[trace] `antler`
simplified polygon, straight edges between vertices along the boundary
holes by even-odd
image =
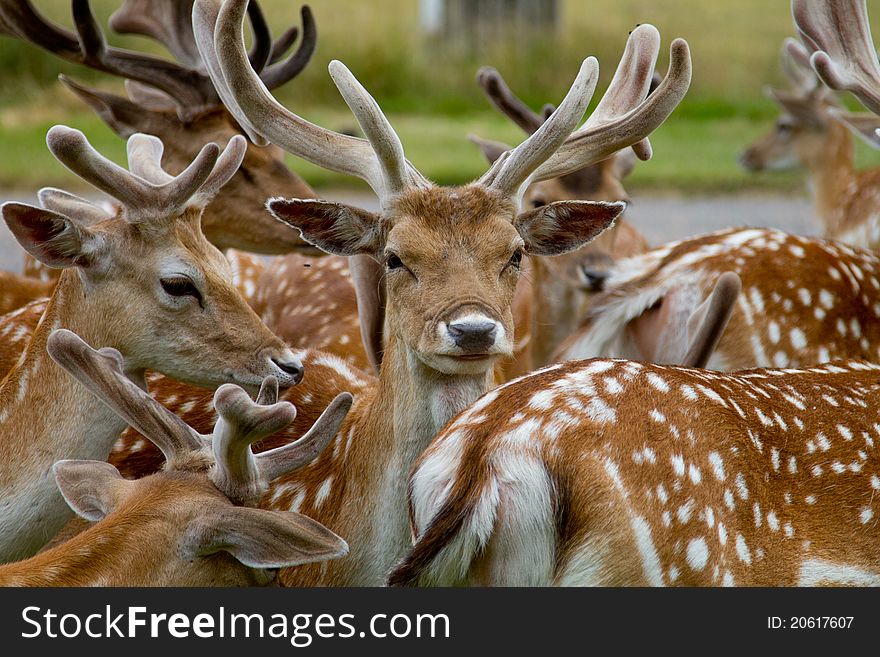
[[[160,166],[163,144],[157,137],[141,134],[132,135],[128,141],[128,155],[130,171],[123,169],[96,151],[80,131],[60,125],[50,129],[47,135],[47,144],[54,156],[68,168],[86,181],[120,201],[124,207],[124,218],[131,223],[141,223],[159,218],[164,219],[178,215],[188,206],[204,207],[237,170],[245,154],[246,144],[244,137],[237,135],[231,139],[221,155],[218,147],[212,143],[206,144],[190,165],[179,176],[170,176]]]
[[[544,122],[545,116],[540,116],[533,111],[519,98],[514,94],[496,69],[488,66],[479,69],[477,75],[477,81],[490,101],[504,114],[528,134],[533,134]],[[549,117],[553,109],[546,116]]]
[[[352,395],[343,392],[335,398],[307,433],[293,443],[255,455],[250,449],[252,444],[288,426],[297,415],[294,406],[287,401],[278,402],[278,385],[273,376],[264,380],[255,403],[240,386],[229,384],[222,385],[213,396],[218,418],[210,441],[214,458],[210,480],[236,504],[254,505],[272,480],[299,469],[314,460],[338,430],[352,403]],[[207,454],[204,445],[208,437],[202,436],[125,376],[122,356],[114,349],[94,350],[74,333],[65,329],[57,329],[48,338],[47,349],[52,358],[129,424],[159,447],[167,460],[166,469],[190,469],[193,454]],[[204,459],[195,459],[199,468],[204,466]]]
[[[806,94],[816,89],[819,81],[810,63],[810,54],[802,44],[791,37],[784,39],[781,55],[781,62],[783,71],[792,86],[796,91]]]
[[[153,442],[160,449],[171,466],[181,458],[202,447],[200,436],[178,417],[153,399],[125,376],[122,356],[117,350],[109,348],[94,350],[73,332],[65,329],[57,329],[48,337],[47,350],[50,356],[90,391],[133,427]]]
[[[650,158],[650,148],[646,138],[669,116],[685,95],[691,81],[691,63],[688,43],[682,39],[673,40],[670,49],[670,64],[666,76],[657,88],[648,96],[654,63],[659,46],[659,35],[653,26],[643,24],[631,33],[627,46],[616,73],[603,99],[583,126],[571,135],[559,149],[531,175],[531,182],[539,181],[567,174],[608,157],[615,152],[632,145],[641,159]]]
[[[234,502],[242,504],[255,504],[272,480],[299,469],[314,460],[336,434],[352,403],[352,395],[343,392],[335,398],[307,433],[294,443],[254,455],[251,445],[289,425],[296,416],[296,409],[288,402],[277,402],[278,392],[277,380],[269,376],[263,383],[256,401],[252,401],[242,388],[229,384],[222,386],[215,393],[214,404],[219,416],[213,432],[213,448],[216,463],[211,480]]]
[[[804,43],[812,52],[810,62],[817,75],[832,89],[852,92],[871,111],[880,115],[880,67],[871,35],[865,0],[792,0],[791,7],[795,23]]]
[[[274,99],[251,66],[246,54],[242,30],[246,0],[231,0],[220,6],[214,0],[195,0],[193,25],[199,50],[217,90],[226,105],[255,143],[266,144],[269,140],[291,153],[325,168],[362,178],[383,198],[393,195],[410,186],[428,186],[427,181],[404,157],[399,139],[374,100],[341,63],[334,61],[330,64],[331,76],[370,141],[329,131],[306,121],[282,106]]]
[[[146,84],[161,90],[175,102],[179,117],[185,121],[206,107],[219,104],[220,98],[205,70],[195,43],[191,21],[193,0],[129,0],[111,16],[110,24],[117,32],[140,34],[156,39],[164,45],[179,63],[131,51],[108,46],[104,35],[91,10],[88,0],[71,0],[76,34],[50,22],[36,11],[29,0],[0,0],[0,31],[34,44],[69,61]],[[297,28],[290,28],[273,45],[268,26],[256,1],[252,0],[247,9],[254,35],[254,43],[250,56],[254,67],[263,73],[263,81],[270,89],[282,85],[302,71],[315,51],[317,37],[315,24],[308,5],[302,8],[303,37],[299,47],[287,60],[267,66],[292,45],[298,34]]]

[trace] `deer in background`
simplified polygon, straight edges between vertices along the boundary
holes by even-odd
[[[271,374],[286,388],[302,379],[302,364],[286,346],[266,328],[233,287],[227,261],[200,231],[200,214],[219,189],[235,172],[246,150],[243,136],[234,137],[222,152],[214,143],[205,146],[190,166],[175,178],[161,168],[162,143],[155,137],[137,134],[128,139],[129,172],[94,151],[81,132],[57,125],[46,135],[50,152],[69,169],[122,204],[120,213],[87,227],[80,217],[90,218],[103,210],[75,196],[50,190],[40,195],[48,209],[13,202],[2,204],[2,217],[18,242],[36,259],[64,270],[27,347],[0,386],[0,500],[0,560],[28,557],[56,533],[70,515],[54,484],[50,467],[63,457],[105,460],[125,424],[81,387],[58,385],[60,371],[45,352],[48,335],[57,328],[71,329],[89,343],[110,346],[123,353],[128,375],[141,380],[147,367],[194,385],[215,387],[226,382],[256,387]]]
[[[63,76],[62,81],[83,100],[122,138],[140,131],[158,136],[167,145],[162,164],[170,171],[180,171],[206,141],[223,144],[242,131],[227,104],[209,78],[193,37],[191,0],[129,0],[111,16],[110,25],[116,32],[141,35],[158,41],[175,57],[176,62],[106,46],[106,40],[86,0],[72,1],[76,34],[49,22],[36,11],[28,0],[0,0],[0,26],[7,33],[77,64],[125,78],[130,99],[82,86]],[[249,141],[241,167],[205,211],[202,223],[207,238],[222,250],[227,250],[238,288],[273,332],[293,346],[317,348],[332,352],[363,369],[378,365],[374,341],[368,354],[359,337],[362,332],[356,298],[371,295],[378,282],[364,276],[370,265],[354,259],[354,281],[344,260],[337,258],[306,259],[297,254],[324,255],[265,212],[265,200],[280,195],[307,198],[316,196],[309,186],[283,164],[283,150],[273,146],[259,148]],[[302,8],[302,39],[297,50],[286,59],[281,59],[299,37],[297,27],[289,28],[274,44],[258,3],[252,0],[247,9],[254,37],[249,59],[266,87],[273,90],[291,80],[303,70],[315,50],[317,35],[314,19],[308,5]],[[56,278],[55,273],[29,258],[25,273],[46,280]],[[21,306],[35,286],[21,283],[10,306],[0,308],[3,313]],[[238,249],[268,254],[298,253],[266,265]],[[320,284],[326,287],[335,309],[327,309],[321,292],[312,291]],[[31,313],[16,320],[16,331],[27,318],[35,322],[39,315]],[[365,290],[355,290],[353,284],[362,284]]]
[[[300,510],[348,539],[352,548],[348,556],[319,567],[308,566],[281,573],[284,584],[379,584],[410,544],[405,501],[406,473],[443,424],[493,386],[493,366],[512,352],[512,300],[524,249],[541,256],[577,248],[607,227],[622,210],[620,203],[565,201],[519,213],[519,194],[529,181],[563,176],[643,139],[664,120],[682,98],[691,79],[688,45],[680,39],[672,43],[670,72],[655,93],[644,100],[642,75],[651,75],[655,28],[645,25],[634,31],[615,84],[585,125],[572,133],[584,112],[598,77],[595,59],[586,59],[567,97],[542,127],[470,185],[448,188],[433,186],[405,159],[401,143],[374,100],[340,62],[331,62],[330,73],[368,138],[366,142],[317,127],[277,104],[260,84],[248,63],[241,31],[246,3],[196,0],[194,19],[197,41],[215,83],[225,85],[243,113],[239,120],[255,141],[264,138],[323,167],[364,178],[381,198],[379,214],[328,201],[274,199],[268,206],[276,216],[302,231],[304,238],[337,255],[365,254],[385,264],[388,336],[378,379],[365,379],[338,360],[316,352],[302,353],[308,376],[284,395],[307,418],[310,406],[322,407],[341,379],[356,396],[351,410],[329,448],[310,466],[276,484],[261,501],[263,508]],[[197,428],[210,418],[210,401],[155,380],[151,384],[159,401],[174,394],[173,409]],[[129,436],[112,458],[122,471],[144,473],[161,464],[161,458],[137,446],[137,436]],[[283,433],[264,443],[268,448],[289,439]]]
[[[554,350],[577,326],[589,305],[593,293],[601,290],[609,266],[615,259],[640,254],[648,249],[647,240],[621,216],[615,224],[586,246],[557,258],[525,258],[523,279],[520,284],[514,305],[516,332],[515,360],[504,368],[505,378],[509,379],[547,364]],[[538,208],[555,201],[580,199],[614,201],[628,201],[628,196],[621,182],[635,166],[636,152],[629,147],[607,159],[561,177],[534,183],[524,192],[523,208]],[[533,134],[553,112],[553,105],[545,105],[542,116],[534,112],[520,99],[516,97],[495,68],[484,67],[478,72],[477,80],[489,100],[528,135]],[[491,164],[511,148],[507,144],[470,137]],[[660,82],[656,72],[651,79],[646,94]]]
[[[799,370],[755,370],[726,374],[628,361],[603,359],[554,365],[492,391],[447,426],[420,458],[409,483],[410,505],[415,541],[412,551],[389,578],[396,585],[695,585],[712,586],[879,585],[880,579],[880,525],[876,522],[880,431],[880,365],[850,360]]]
[[[300,440],[279,449],[254,455],[250,445],[290,424],[297,413],[291,404],[277,401],[278,383],[272,376],[264,380],[255,404],[241,387],[230,384],[222,385],[213,396],[218,416],[211,435],[201,437],[127,378],[121,354],[112,348],[94,351],[73,333],[60,328],[47,338],[47,352],[55,361],[125,421],[138,428],[167,458],[163,471],[136,481],[124,480],[117,469],[103,461],[63,460],[54,464],[51,471],[67,504],[82,518],[98,523],[68,542],[22,562],[0,566],[0,586],[233,586],[269,584],[279,568],[344,556],[348,549],[346,543],[319,523],[297,513],[268,511],[250,508],[273,479],[303,467],[319,453],[335,433],[351,402],[351,396],[342,394]]]
[[[142,132],[160,137],[166,147],[162,165],[171,173],[180,173],[208,141],[223,146],[241,131],[205,72],[194,42],[191,23],[192,0],[128,0],[112,16],[109,23],[116,32],[146,36],[159,42],[176,58],[176,62],[109,46],[87,0],[71,0],[75,33],[49,21],[38,13],[29,0],[0,0],[0,30],[78,65],[125,78],[129,98],[86,87],[62,76],[61,80],[123,138]],[[283,164],[283,154],[278,148],[255,148],[249,143],[240,169],[206,209],[202,220],[205,237],[221,250],[233,248],[268,254],[279,254],[299,250],[314,254],[318,252],[265,213],[264,200],[280,194],[314,196],[309,186]],[[296,27],[289,29],[275,43],[256,0],[247,8],[254,37],[251,61],[268,88],[275,89],[297,76],[308,63],[316,47],[317,34],[310,8],[302,7],[302,39],[297,50],[282,60],[299,35]]]
[[[854,146],[850,130],[861,136],[880,127],[880,119],[872,114],[846,112],[828,89],[820,84],[809,63],[809,55],[804,47],[792,39],[786,39],[783,49],[783,69],[792,86],[791,92],[768,88],[766,93],[783,110],[772,131],[752,144],[740,157],[741,164],[748,170],[783,169],[799,165],[806,168],[817,215],[822,223],[824,236],[862,248],[880,249],[880,222],[876,219],[880,209],[880,197],[875,193],[880,181],[880,168],[859,172],[855,170]]]
[[[842,243],[801,237],[770,229],[740,228],[720,231],[675,242],[618,263],[589,310],[582,326],[563,343],[555,355],[558,361],[597,357],[618,357],[678,365],[688,342],[689,319],[700,316],[699,308],[725,271],[739,275],[743,291],[737,300],[728,328],[707,364],[712,369],[728,371],[757,367],[799,367],[836,359],[853,358],[877,361],[880,354],[880,259],[872,252],[853,249]]]

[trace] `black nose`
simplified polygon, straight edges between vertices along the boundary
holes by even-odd
[[[587,290],[597,292],[603,290],[605,282],[609,276],[609,272],[585,268],[583,268],[582,272]]]
[[[288,361],[281,361],[273,358],[272,362],[283,371],[293,377],[295,385],[302,380],[304,373],[304,368],[300,363]]]
[[[471,353],[479,353],[484,352],[494,343],[497,329],[496,322],[487,321],[485,322],[476,322],[454,323],[448,325],[448,331],[456,345],[466,352]]]

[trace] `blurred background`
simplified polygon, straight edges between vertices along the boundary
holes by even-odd
[[[344,61],[378,100],[401,136],[408,156],[424,173],[440,184],[468,182],[486,169],[481,154],[464,138],[468,133],[516,144],[524,137],[508,120],[490,107],[474,80],[479,65],[495,65],[515,92],[534,108],[562,99],[583,57],[595,54],[601,66],[600,92],[610,80],[630,30],[639,22],[651,22],[664,37],[659,71],[665,71],[669,43],[675,37],[685,37],[691,45],[695,73],[690,92],[669,120],[653,134],[654,160],[639,164],[626,186],[638,204],[640,194],[659,195],[756,194],[805,198],[802,207],[809,209],[800,172],[746,174],[738,165],[735,157],[751,141],[768,130],[779,112],[761,91],[765,85],[784,86],[778,58],[783,38],[794,35],[788,0],[738,0],[732,3],[707,0],[393,0],[313,0],[319,39],[317,53],[305,72],[275,93],[281,101],[308,119],[336,130],[354,129],[352,118],[328,77],[326,65],[333,57]],[[0,188],[30,193],[42,184],[76,187],[82,184],[53,159],[43,144],[47,128],[60,121],[83,130],[98,149],[122,162],[124,145],[93,112],[56,81],[62,71],[88,84],[123,93],[122,80],[64,63],[32,46],[0,37]],[[290,165],[314,187],[364,189],[358,182],[292,159]],[[299,21],[299,3],[291,0],[261,0],[261,5],[275,33]],[[70,26],[70,0],[33,0],[37,8],[59,23]],[[156,41],[118,35],[106,30],[113,45],[161,53]],[[93,7],[103,25],[122,0],[92,0]],[[880,154],[858,144],[859,165],[880,164]]]

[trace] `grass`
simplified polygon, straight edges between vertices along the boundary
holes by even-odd
[[[801,176],[796,173],[747,174],[736,165],[736,154],[770,126],[776,111],[760,92],[764,83],[781,84],[777,55],[783,38],[793,34],[787,1],[740,0],[735,3],[698,0],[560,0],[563,18],[554,34],[541,34],[513,25],[506,40],[467,48],[462,38],[427,37],[419,31],[419,3],[414,0],[317,0],[312,3],[319,31],[319,47],[310,67],[278,93],[281,100],[311,120],[335,129],[351,128],[353,121],[325,72],[328,60],[336,57],[348,63],[385,109],[400,134],[410,160],[438,183],[453,184],[472,180],[486,169],[479,152],[463,137],[471,133],[516,144],[523,136],[505,119],[489,109],[472,76],[480,64],[495,65],[523,98],[534,107],[561,98],[583,55],[596,54],[602,68],[600,90],[609,81],[629,30],[638,22],[652,22],[662,31],[664,52],[673,36],[684,36],[690,41],[695,74],[688,96],[667,123],[652,136],[655,158],[639,165],[628,183],[629,189],[670,188],[686,192],[761,189],[788,191],[802,189]],[[11,39],[0,39],[0,145],[0,186],[28,190],[47,184],[75,187],[79,184],[45,149],[45,131],[60,121],[83,130],[97,148],[121,163],[125,146],[102,122],[54,81],[59,71],[109,89],[121,90],[119,81],[73,66]],[[292,158],[290,165],[315,187],[359,184]],[[298,21],[298,6],[288,0],[262,0],[261,4],[275,29]],[[69,25],[69,3],[61,0],[33,0],[52,19]],[[161,52],[160,47],[144,38],[109,35],[113,44]],[[121,0],[91,0],[102,23]],[[862,165],[880,165],[880,155],[860,146],[858,159]],[[665,51],[658,66],[665,70]]]

